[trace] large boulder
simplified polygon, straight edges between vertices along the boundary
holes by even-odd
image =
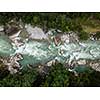
[[[34,39],[40,40],[45,39],[47,39],[48,38],[41,28],[35,27],[34,28],[29,24],[25,26],[27,33],[28,31],[29,37],[29,38]]]

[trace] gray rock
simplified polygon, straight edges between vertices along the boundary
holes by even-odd
[[[80,65],[86,65],[86,60],[79,60],[76,62]]]
[[[29,37],[29,38],[34,39],[38,39],[42,40],[43,39],[47,39],[48,37],[47,38],[46,33],[45,35],[42,29],[37,27],[34,28],[29,24],[25,26],[27,33],[28,31]]]
[[[4,26],[2,26],[4,25],[0,26],[0,32],[3,32],[4,30]]]

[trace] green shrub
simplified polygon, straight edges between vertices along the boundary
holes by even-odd
[[[96,32],[96,34],[94,35],[94,39],[95,38],[99,39],[100,37],[100,31]]]
[[[82,31],[78,34],[80,40],[87,40],[89,37],[89,33]]]
[[[40,86],[49,87],[74,87],[72,86],[76,87],[95,86],[100,86],[100,81],[99,76],[100,78],[100,72],[97,72],[91,69],[89,70],[78,74],[78,76],[75,76],[75,74],[66,70],[66,69],[62,64],[58,64],[54,66],[53,66],[49,73],[46,77],[45,79]]]
[[[1,80],[0,81],[0,86],[3,87],[31,87],[33,82],[34,82],[37,76],[37,72],[34,71],[36,70],[29,70],[20,74],[16,73],[18,74],[14,74],[12,75],[10,74],[5,77]]]
[[[69,86],[69,72],[65,69],[67,68],[63,68],[65,67],[61,64],[56,64],[58,65],[53,66],[49,73],[49,75],[47,75],[44,82],[43,81],[41,86],[45,86],[54,87],[58,87]]]

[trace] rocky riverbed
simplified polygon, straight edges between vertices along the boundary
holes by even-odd
[[[13,20],[6,25],[7,26],[0,26],[0,54],[2,58],[1,60],[8,69],[12,74],[17,72],[21,69],[23,69],[27,66],[28,67],[32,67],[39,66],[40,70],[42,65],[43,72],[44,69],[43,66],[45,67],[51,66],[51,65],[56,63],[57,62],[64,64],[67,69],[73,69],[78,66],[85,66],[92,67],[94,70],[99,71],[100,71],[100,60],[99,62],[100,56],[100,43],[99,39],[97,39],[93,38],[93,34],[87,41],[80,41],[78,36],[76,32],[63,32],[60,30],[58,30],[52,29],[45,33],[41,28],[37,27],[33,27],[33,26],[29,24],[25,24],[21,22],[14,22]]]

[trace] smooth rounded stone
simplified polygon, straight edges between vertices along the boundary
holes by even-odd
[[[86,60],[79,60],[76,62],[80,65],[86,65]]]
[[[69,38],[69,34],[65,34],[61,36],[61,41],[68,43],[70,42]]]
[[[4,26],[2,26],[4,25],[0,26],[0,32],[3,32],[4,30]]]
[[[50,66],[55,65],[56,61],[56,59],[54,59],[50,61],[45,65]]]

